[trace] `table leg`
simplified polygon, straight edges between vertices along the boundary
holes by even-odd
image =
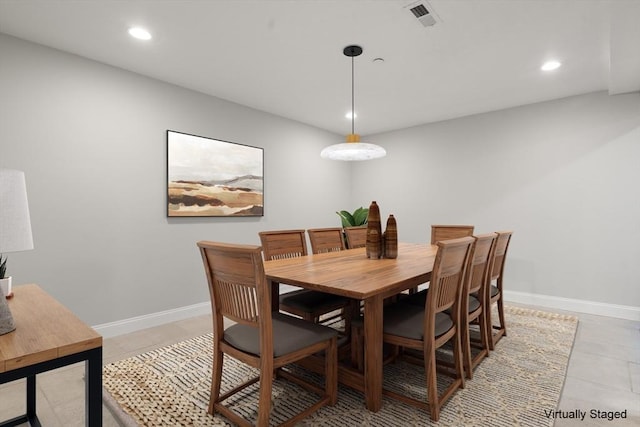
[[[98,347],[90,351],[89,355],[85,364],[85,376],[86,380],[85,385],[85,422],[87,427],[102,427],[102,347]]]
[[[383,331],[383,298],[378,295],[365,300],[364,313],[364,330],[365,340],[364,363],[365,397],[367,409],[373,412],[379,411],[382,406],[383,353],[382,355],[383,343],[382,337]]]
[[[271,290],[271,299],[272,311],[279,311],[279,282],[271,281],[269,281]]]
[[[33,421],[37,420],[36,409],[36,375],[31,375],[26,377],[26,415],[31,425],[33,425]]]

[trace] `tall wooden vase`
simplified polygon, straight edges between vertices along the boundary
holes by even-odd
[[[390,215],[387,221],[385,233],[384,246],[385,244],[384,253],[384,258],[397,258],[398,254],[397,224],[395,219],[393,215]]]
[[[382,234],[379,208],[376,201],[372,201],[371,205],[370,205],[368,214],[366,246],[366,254],[368,258],[377,259],[381,257],[382,253]]]

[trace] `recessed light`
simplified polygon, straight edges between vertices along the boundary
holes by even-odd
[[[150,40],[152,37],[150,33],[146,30],[140,27],[133,27],[128,30],[128,31],[131,36],[138,39],[143,40]]]
[[[346,113],[345,116],[347,119],[351,119],[352,118],[352,114],[350,111]],[[353,117],[353,118],[357,118],[357,113],[355,113]]]
[[[561,63],[557,61],[553,60],[545,62],[541,67],[541,70],[546,71],[551,71],[556,69],[560,67],[561,65]]]

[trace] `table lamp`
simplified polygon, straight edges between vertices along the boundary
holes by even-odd
[[[33,249],[33,244],[28,205],[24,172],[10,169],[0,169],[0,254]],[[15,324],[4,295],[5,290],[1,289],[0,294],[0,336],[16,329]],[[11,293],[10,280],[6,292]]]

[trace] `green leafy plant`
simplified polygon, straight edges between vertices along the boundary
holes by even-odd
[[[4,260],[1,254],[0,255],[0,279],[4,279],[5,278],[6,270],[7,257],[4,257]]]
[[[341,219],[343,227],[348,227],[359,226],[367,224],[368,216],[369,209],[361,207],[351,213],[345,210],[340,211],[336,212]]]

